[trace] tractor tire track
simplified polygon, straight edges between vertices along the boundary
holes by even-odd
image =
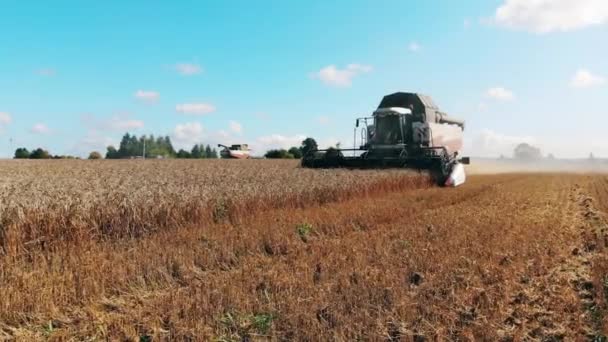
[[[591,238],[594,228],[602,218],[593,205],[593,198],[586,194],[585,187],[576,183],[569,189],[564,206],[560,208],[562,225],[559,229],[574,232],[580,237],[570,244],[567,257],[546,274],[536,278],[526,278],[521,281],[530,286],[524,286],[522,290],[511,296],[509,304],[509,313],[502,331],[504,335],[503,340],[508,341],[520,339],[528,341],[553,341],[565,339],[568,334],[573,334],[584,340],[595,341],[603,341],[607,338],[602,333],[602,315],[595,297],[594,284],[592,280],[592,260],[598,251],[595,239]],[[551,310],[559,300],[562,308],[570,308],[565,311]]]

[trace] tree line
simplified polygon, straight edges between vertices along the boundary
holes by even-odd
[[[304,139],[299,147],[292,147],[287,150],[285,149],[272,149],[267,151],[264,156],[270,159],[300,159],[311,151],[318,149],[318,145],[315,139],[309,137]]]
[[[179,150],[176,155],[177,158],[188,159],[190,158],[195,159],[205,158],[214,159],[212,158],[218,159],[218,153],[216,149],[209,146],[211,145],[195,144],[191,150],[192,151],[187,151],[183,149]]]
[[[14,159],[78,159],[80,158],[68,155],[52,155],[49,151],[42,148],[37,148],[31,151],[26,148],[22,147],[16,149],[14,155]]]
[[[190,151],[182,149],[176,152],[169,136],[165,136],[143,135],[140,137],[126,133],[122,138],[120,143],[118,149],[112,145],[108,146],[105,155],[105,159],[121,159],[141,157],[145,155],[146,158],[180,158],[187,159],[218,158],[218,151],[209,145],[199,144],[195,144]],[[297,159],[301,158],[311,151],[318,148],[317,142],[310,137],[303,140],[300,146],[295,146],[288,149],[272,149],[267,151],[264,156],[270,159]],[[24,147],[16,148],[14,159],[81,159],[77,157],[66,155],[53,155],[48,151],[42,148],[38,148],[31,151]],[[100,152],[94,151],[89,154],[88,159],[102,159],[103,157]]]
[[[218,154],[217,150],[209,145],[197,144],[189,151],[182,149],[176,152],[169,136],[164,136],[154,137],[154,135],[148,136],[144,135],[140,137],[126,133],[122,138],[118,149],[111,145],[107,147],[106,155],[106,159],[117,159],[139,157],[143,157],[145,152],[145,158],[218,158]]]
[[[140,137],[126,133],[122,138],[117,150],[113,145],[107,146],[106,159],[117,159],[137,157],[143,157],[145,152],[145,157],[149,158],[164,157],[171,157],[176,154],[169,136],[161,137],[163,136],[155,137],[152,135],[148,136],[144,135]]]

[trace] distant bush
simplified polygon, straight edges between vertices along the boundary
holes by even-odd
[[[182,159],[187,159],[192,157],[190,152],[187,151],[183,149],[180,149],[177,153],[176,157]]]
[[[14,155],[14,159],[26,159],[30,158],[30,152],[25,148],[17,148]]]
[[[514,156],[516,159],[528,161],[541,159],[542,157],[541,150],[538,148],[526,143],[521,143],[515,148],[514,152]]]
[[[90,153],[88,159],[93,160],[102,159],[102,155],[98,152],[96,151],[94,151]]]
[[[292,147],[287,151],[294,156],[294,158],[298,159],[302,158],[303,154],[302,153],[302,149],[297,147]]]
[[[51,154],[48,151],[41,148],[38,148],[33,151],[32,152],[29,157],[31,159],[49,159],[51,158]]]
[[[289,153],[287,150],[283,149],[273,149],[266,152],[265,157],[269,159],[293,159],[295,158],[293,154]]]
[[[52,156],[52,159],[69,159],[71,160],[76,159],[80,159],[80,157],[77,157],[69,155],[56,155]]]

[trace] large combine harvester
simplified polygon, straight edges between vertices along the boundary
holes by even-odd
[[[469,164],[469,157],[460,157],[463,141],[464,121],[450,117],[439,109],[429,96],[413,93],[399,92],[385,96],[371,117],[357,118],[354,132],[354,145],[360,148],[312,150],[302,158],[302,166],[312,168],[331,168],[335,167],[358,168],[409,168],[429,170],[438,184],[446,186],[456,186],[465,182],[465,174],[463,164]]]

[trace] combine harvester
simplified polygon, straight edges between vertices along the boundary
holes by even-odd
[[[218,147],[222,148],[220,155],[222,159],[249,159],[251,158],[250,154],[250,150],[247,144],[234,144],[229,147],[229,146],[218,144]]]
[[[429,96],[413,93],[399,92],[385,96],[371,117],[357,118],[354,132],[354,146],[357,146],[357,132],[361,135],[360,147],[356,149],[331,149],[309,151],[302,159],[302,166],[310,168],[332,168],[336,167],[357,168],[409,168],[429,170],[439,185],[455,187],[464,183],[466,178],[463,164],[469,164],[469,157],[459,157],[463,142],[464,121],[449,117],[446,113],[441,112]]]

